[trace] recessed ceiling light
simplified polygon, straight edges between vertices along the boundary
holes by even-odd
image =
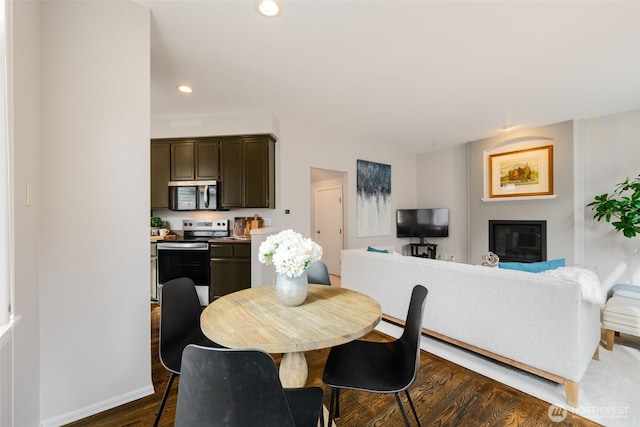
[[[507,132],[508,132],[516,128],[518,126],[509,124],[510,125],[506,125],[500,128],[500,131]]]
[[[280,4],[277,0],[259,0],[256,4],[257,9],[260,14],[266,17],[276,17],[280,14],[282,10],[282,6]]]
[[[182,85],[180,86],[178,86],[178,90],[184,93],[192,93],[193,91],[193,90],[190,86]]]

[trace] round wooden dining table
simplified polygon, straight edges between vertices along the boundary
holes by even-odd
[[[309,284],[308,298],[300,306],[294,307],[285,306],[276,299],[275,285],[251,288],[228,294],[214,301],[205,308],[201,316],[201,328],[205,335],[214,342],[229,348],[254,348],[263,350],[269,353],[283,353],[279,374],[283,387],[303,387],[307,382],[308,366],[303,352],[339,345],[356,339],[371,331],[381,320],[381,306],[372,298],[356,291],[333,286]]]

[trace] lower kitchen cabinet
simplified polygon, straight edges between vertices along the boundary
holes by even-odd
[[[210,301],[233,292],[251,287],[251,266],[250,259],[251,245],[246,243],[212,243],[210,246]]]

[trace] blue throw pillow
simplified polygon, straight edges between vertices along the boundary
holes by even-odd
[[[389,253],[389,251],[385,249],[377,249],[370,246],[369,246],[367,250],[368,251],[372,252],[385,253]]]
[[[499,268],[518,270],[536,273],[548,270],[556,269],[556,268],[565,266],[565,258],[559,259],[540,262],[527,263],[515,262],[499,262]]]

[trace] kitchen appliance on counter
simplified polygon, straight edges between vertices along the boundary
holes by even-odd
[[[189,277],[195,282],[196,288],[202,306],[209,305],[210,268],[209,239],[216,238],[229,237],[229,223],[228,219],[210,220],[200,220],[183,219],[183,237],[165,241],[160,240],[157,244],[157,261],[158,293],[160,299],[162,284],[170,280],[181,277]]]
[[[214,180],[208,181],[172,181],[168,183],[169,199],[169,209],[176,211],[221,210],[218,195],[218,182]]]

